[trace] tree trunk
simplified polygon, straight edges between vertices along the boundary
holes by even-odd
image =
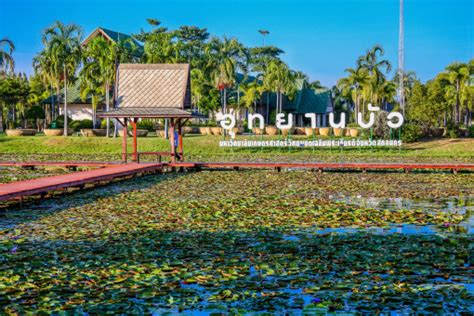
[[[66,136],[67,136],[68,128],[67,101],[67,73],[65,69],[64,72],[64,130],[63,135]]]
[[[56,104],[57,109],[55,108],[53,108],[53,120],[57,119],[57,118],[59,115],[60,104],[59,100],[60,90],[60,85],[58,82],[58,86],[56,88],[57,91],[56,96],[57,99],[55,100],[57,101]]]
[[[456,85],[456,98],[455,115],[455,125],[456,127],[459,126],[460,120],[460,102],[459,97],[460,91],[459,84],[459,80],[457,80]]]
[[[53,118],[54,102],[54,96],[53,91],[54,93],[54,88],[52,82],[51,82],[50,86],[51,98],[50,111],[49,116],[49,120],[47,117],[47,123],[51,123],[53,121],[54,117]],[[47,115],[45,112],[45,116]]]
[[[224,95],[223,93],[224,98],[223,103],[224,103],[223,114],[227,114],[227,92],[225,87],[224,89]],[[223,135],[225,138],[226,134],[226,131],[227,130],[223,129]]]
[[[107,79],[106,84],[106,112],[110,111],[109,110],[109,84]],[[106,119],[106,137],[109,137],[110,123],[110,119],[108,116]]]
[[[269,100],[270,96],[268,90],[266,93],[266,114],[267,124],[269,124],[270,107]]]

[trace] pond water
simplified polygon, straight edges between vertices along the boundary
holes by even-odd
[[[328,196],[332,200],[346,204],[362,207],[395,211],[406,209],[421,209],[427,211],[437,212],[441,211],[458,214],[468,214],[468,220],[456,225],[447,223],[442,227],[431,225],[411,225],[413,224],[391,226],[383,228],[377,227],[369,227],[365,229],[375,233],[381,233],[385,234],[390,233],[415,234],[433,234],[446,231],[473,234],[474,232],[474,195],[456,197],[456,196],[446,198],[428,199],[389,198],[353,196],[347,196],[342,195],[338,196]],[[318,233],[337,232],[349,232],[360,231],[360,229],[350,228],[330,228],[318,231]]]
[[[145,263],[162,255],[165,261],[156,261],[160,268],[169,257],[177,257],[182,263],[174,268],[184,271],[172,276],[166,271],[158,276],[150,275],[150,283],[142,286],[154,290],[160,283],[166,293],[151,307],[147,295],[121,298],[131,306],[137,306],[137,313],[151,313],[155,315],[201,315],[237,313],[241,310],[256,310],[253,315],[265,315],[275,307],[276,313],[294,315],[355,315],[363,312],[394,316],[413,314],[415,310],[439,312],[441,310],[456,311],[458,302],[462,312],[474,312],[469,303],[473,301],[474,287],[472,280],[472,256],[467,255],[474,230],[474,195],[431,199],[385,198],[339,195],[328,198],[332,202],[365,208],[397,211],[411,209],[469,215],[467,220],[459,224],[446,223],[441,225],[389,224],[383,226],[323,228],[315,227],[297,228],[282,232],[276,230],[265,233],[252,230],[248,233],[230,232],[225,238],[217,234],[208,237],[198,233],[187,236],[188,232],[161,239],[167,242],[160,246],[154,232],[143,230],[143,234],[150,234],[149,240],[140,245],[140,239],[129,239],[144,253]],[[34,231],[37,220],[73,208],[82,209],[92,205],[109,203],[105,194],[112,196],[135,190],[146,193],[145,185],[152,187],[156,182],[131,181],[126,185],[122,183],[46,200],[38,204],[28,203],[24,209],[12,210],[0,215],[0,230],[14,228],[22,223]],[[57,245],[63,245],[59,251],[71,258],[68,262],[74,262],[76,253],[87,255],[91,262],[113,262],[115,254],[109,254],[94,243],[90,245],[58,240]],[[212,275],[214,279],[198,284],[188,278],[198,275]],[[330,312],[327,307],[317,305],[322,301],[337,304],[339,312]],[[95,213],[78,213],[63,220],[76,222],[79,217]],[[221,253],[215,253],[213,247],[219,248],[219,241],[228,243]],[[375,296],[383,310],[376,310],[370,302]],[[232,280],[234,270],[244,273]],[[123,245],[118,242],[110,244],[120,250]],[[215,271],[231,275],[229,280],[223,280],[223,275]],[[89,248],[97,247],[101,250],[91,254]],[[39,248],[34,243],[29,251],[34,252]],[[56,262],[57,266],[64,270],[64,262]],[[155,203],[156,209],[162,211],[161,204]],[[194,254],[192,249],[198,249],[203,254]],[[149,207],[149,200],[143,200],[144,206]],[[411,309],[405,305],[412,303],[415,307]],[[117,285],[121,291],[127,285]],[[231,299],[232,295],[239,295],[237,300]],[[48,251],[49,244],[41,250]],[[211,296],[221,296],[217,301]],[[126,248],[131,244],[124,241]],[[25,249],[20,246],[19,254]],[[431,264],[439,259],[438,265]],[[135,282],[130,291],[137,287]],[[404,301],[398,298],[404,294]],[[440,300],[443,306],[436,305]],[[154,249],[159,246],[160,253]],[[127,265],[131,262],[127,256]]]

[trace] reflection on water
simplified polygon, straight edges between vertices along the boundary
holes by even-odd
[[[329,196],[333,200],[350,205],[368,208],[389,210],[394,211],[405,209],[420,209],[426,211],[440,212],[441,211],[460,214],[468,214],[468,220],[457,225],[451,225],[444,227],[440,227],[432,225],[426,225],[422,226],[414,225],[403,225],[391,226],[388,228],[383,228],[371,227],[367,229],[376,233],[392,233],[415,234],[431,234],[443,231],[474,234],[474,195],[455,197],[432,199],[419,199],[415,200],[406,198],[390,198],[370,197],[366,198],[361,196],[346,196],[342,195],[335,197]],[[335,229],[325,229],[318,232],[324,233],[333,231],[336,232],[354,232],[358,229],[346,228],[337,228]]]

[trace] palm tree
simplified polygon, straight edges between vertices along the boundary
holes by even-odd
[[[88,82],[83,86],[86,88],[91,86],[92,91],[99,89],[101,95],[105,95],[106,111],[109,111],[110,103],[109,97],[110,95],[110,88],[112,85],[114,78],[116,55],[115,45],[101,37],[98,37],[88,43],[83,52],[84,66],[83,71],[85,71],[84,77],[82,78]],[[106,136],[109,137],[110,119],[107,117],[107,127]],[[98,85],[98,87],[94,87],[94,85]]]
[[[68,131],[67,112],[67,91],[68,79],[74,76],[76,70],[79,63],[80,57],[81,30],[79,26],[72,24],[66,25],[58,21],[44,31],[42,41],[50,54],[55,74],[62,74],[62,79],[64,83],[64,134],[66,137]]]
[[[295,91],[295,78],[294,74],[285,63],[276,61],[271,61],[268,66],[267,70],[264,77],[264,87],[277,94],[277,105],[276,112],[280,114],[283,110],[283,98],[284,94],[289,95],[293,94]]]
[[[92,112],[92,116],[93,128],[96,128],[96,114],[97,106],[101,99],[103,83],[100,71],[98,64],[94,62],[95,63],[85,63],[81,71],[79,76],[80,82],[80,92],[82,100],[86,100],[91,95]]]
[[[211,39],[206,48],[206,52],[209,60],[209,66],[211,70],[211,77],[215,87],[223,92],[222,101],[222,109],[225,114],[227,110],[227,90],[235,84],[237,71],[239,70],[247,74],[248,56],[247,51],[243,45],[234,38],[231,39],[224,37],[223,40],[216,38]]]
[[[269,64],[272,60],[277,61],[281,61],[279,56],[285,52],[277,47],[271,46],[265,46],[263,47],[255,47],[249,49],[250,63],[252,67],[252,71],[256,73],[256,76],[260,81],[265,82],[264,77]],[[264,85],[263,87],[266,98],[266,113],[265,117],[267,122],[269,121],[270,109],[270,89],[264,89],[267,87]]]
[[[411,96],[413,88],[414,85],[417,80],[416,73],[413,71],[408,71],[403,73],[403,94],[405,98],[405,104],[407,99]],[[396,83],[397,85],[397,89],[401,88],[400,87],[400,82],[401,82],[399,77],[401,72],[397,72],[394,77],[392,81]]]
[[[469,69],[467,64],[456,62],[446,67],[446,71],[442,76],[449,81],[453,85],[455,93],[455,107],[454,120],[455,126],[459,126],[461,118],[461,113],[460,106],[462,97],[463,99],[462,93],[467,90],[463,89],[466,86],[470,76]]]
[[[257,111],[256,110],[256,105],[258,100],[260,100],[263,92],[263,85],[262,85],[257,81],[253,81],[253,82],[241,85],[240,88],[242,90],[243,94],[241,98],[241,99],[243,106],[247,109],[251,109],[253,106],[253,112]]]
[[[345,70],[348,74],[348,76],[340,79],[337,83],[337,87],[341,90],[342,95],[351,101],[354,107],[355,113],[357,118],[357,114],[360,110],[360,106],[362,102],[363,105],[363,99],[368,86],[370,82],[370,76],[367,70],[363,68],[353,69],[354,68],[349,68]]]
[[[0,39],[0,74],[5,74],[9,71],[13,73],[15,64],[12,55],[15,49],[15,47],[12,41],[7,38],[2,38],[4,39]]]
[[[46,49],[36,55],[33,59],[33,67],[35,74],[39,76],[44,86],[50,88],[51,104],[49,114],[48,122],[54,120],[55,116],[55,106],[54,89],[56,86],[57,92],[60,88],[59,75],[55,73],[55,71],[50,52]]]
[[[382,82],[385,77],[382,72],[381,68],[385,68],[385,72],[387,73],[391,71],[391,65],[389,61],[384,59],[380,60],[378,58],[384,55],[384,49],[380,45],[376,45],[368,50],[365,55],[358,57],[357,64],[358,68],[363,68],[367,70],[378,82]]]

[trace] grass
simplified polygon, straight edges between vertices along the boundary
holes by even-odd
[[[191,135],[184,138],[185,153],[188,160],[200,160],[215,161],[219,160],[240,161],[266,160],[319,161],[329,160],[346,161],[375,161],[379,160],[390,161],[445,161],[474,162],[474,139],[443,139],[407,144],[399,149],[391,148],[380,148],[376,149],[338,148],[329,149],[325,148],[309,149],[289,148],[233,148],[220,148],[218,144],[222,136],[205,136]],[[12,137],[0,136],[0,156],[1,160],[35,158],[35,155],[44,155],[53,159],[71,159],[120,160],[122,138],[84,137],[49,137],[43,136],[21,137]],[[169,144],[167,140],[156,137],[147,137],[138,139],[139,151],[162,151],[169,150]],[[261,139],[261,137],[251,136],[240,136],[239,139]],[[131,152],[131,144],[129,140],[129,152]]]

